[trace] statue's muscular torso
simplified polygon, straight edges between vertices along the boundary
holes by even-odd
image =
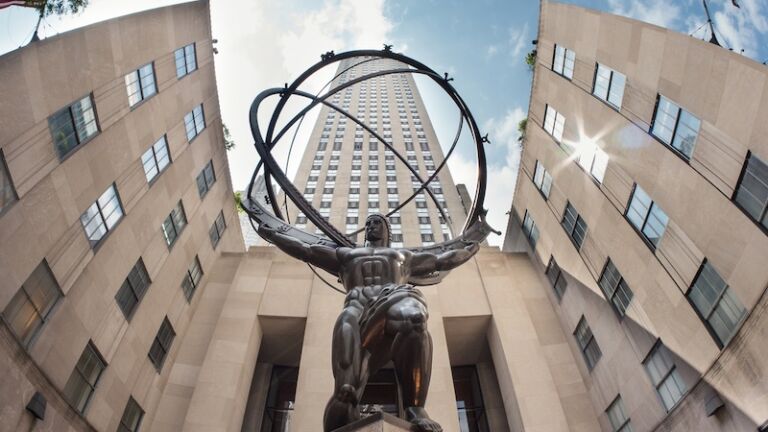
[[[341,266],[340,277],[344,286],[348,293],[347,301],[353,305],[363,308],[376,299],[384,288],[388,286],[406,284],[410,275],[405,270],[412,255],[411,251],[386,248],[361,247],[352,249],[346,248],[341,248],[336,251]]]

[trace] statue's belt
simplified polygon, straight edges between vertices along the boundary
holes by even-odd
[[[378,317],[387,313],[391,306],[395,305],[400,301],[407,298],[413,298],[423,304],[426,310],[426,300],[421,292],[413,286],[405,284],[401,285],[396,285],[392,284],[383,288],[381,292],[374,301],[365,307],[360,320],[360,327],[361,333],[365,333],[367,325],[372,321],[376,322]]]

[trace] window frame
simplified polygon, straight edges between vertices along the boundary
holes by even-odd
[[[734,326],[727,340],[722,340],[709,321],[714,314],[723,298],[731,287],[720,275],[715,268],[709,263],[709,259],[705,257],[690,285],[688,289],[685,293],[685,297],[699,318],[720,350],[724,349],[733,339],[740,329],[746,320],[748,313],[740,299],[734,295],[738,301],[742,309],[742,314],[738,321]],[[691,297],[694,289],[706,266],[709,266],[723,283],[724,287],[721,292],[717,295],[717,299],[713,301],[707,317],[700,310]]]
[[[548,263],[545,269],[545,276],[548,280],[559,302],[561,302],[568,287],[568,282],[563,273],[562,269],[552,254]],[[550,276],[550,272],[555,274],[554,278]],[[559,282],[563,281],[561,289]]]
[[[198,174],[195,179],[195,183],[197,187],[199,196],[202,201],[205,197],[210,191],[217,180],[216,172],[213,165],[213,161],[211,158],[206,164]],[[211,180],[209,181],[208,171],[210,168],[210,176]],[[202,183],[205,187],[201,189],[201,179],[203,183]]]
[[[145,414],[144,410],[132,396],[129,396],[129,399],[125,407],[118,426],[117,432],[137,432],[140,430],[142,421]],[[126,415],[132,414],[129,410],[129,408],[137,408],[139,413],[138,418],[136,422],[136,426],[134,427],[126,423]]]
[[[215,250],[219,243],[223,235],[224,231],[226,231],[227,226],[225,218],[222,209],[215,219],[214,222],[209,230],[209,237],[210,237],[213,249]],[[213,235],[214,231],[217,235],[214,242]],[[219,226],[220,220],[222,227]]]
[[[17,192],[10,172],[8,168],[7,162],[2,148],[0,148],[0,171],[3,171],[0,174],[4,176],[7,182],[7,188],[10,192],[10,197],[8,202],[4,206],[1,200],[0,202],[0,216],[6,213],[15,203],[19,202],[19,197]],[[0,190],[0,194],[6,193]]]
[[[604,102],[617,111],[621,111],[625,93],[627,80],[626,75],[612,68],[598,62],[596,62],[595,73],[594,72],[592,95],[603,102]],[[608,70],[609,74],[608,82],[606,90],[606,98],[604,99],[597,94],[596,94],[599,71],[601,67],[602,67]],[[621,75],[624,79],[624,82],[621,94],[621,102],[617,105],[610,100],[611,92],[613,88],[615,74]]]
[[[737,199],[739,193],[744,179],[747,174],[750,160],[753,156],[760,164],[768,165],[768,163],[764,161],[756,155],[750,150],[748,150],[742,168],[738,181],[730,199],[735,205],[738,208],[754,223],[758,226],[764,234],[768,235],[768,226],[762,224],[761,220],[766,220],[766,224],[768,224],[768,200],[763,206],[760,220],[755,219],[752,215]]]
[[[191,303],[191,300],[200,284],[204,275],[204,272],[200,263],[198,255],[196,255],[191,265],[187,269],[181,285],[184,295],[188,303]],[[198,271],[197,279],[195,281],[194,270]],[[189,288],[185,288],[185,283],[189,283]]]
[[[167,134],[163,134],[160,138],[151,145],[141,156],[142,165],[146,178],[148,174],[144,160],[145,155],[151,152],[152,156],[152,160],[154,164],[155,174],[151,179],[147,178],[147,182],[150,186],[154,184],[162,173],[164,173],[169,167],[173,161],[171,156],[167,138]],[[157,149],[155,148],[162,140],[167,157],[167,162],[161,169],[157,155]]]
[[[663,343],[661,339],[657,339],[656,341],[645,357],[642,362],[641,362],[652,385],[659,401],[667,413],[671,412],[685,397],[689,390],[688,385],[679,374],[680,373],[674,374],[678,369],[671,352]],[[658,389],[662,387],[673,374],[677,375],[681,381],[685,384],[685,388],[683,389],[678,388],[681,394],[680,398],[671,406],[667,407]],[[658,383],[655,383],[648,369],[648,364],[655,354],[665,349],[671,361],[672,365],[667,371],[663,373],[661,378]]]
[[[192,110],[184,114],[185,135],[188,141],[188,143],[192,143],[201,133],[207,129],[206,116],[204,107],[202,102],[192,108]],[[189,132],[187,118],[189,116],[191,116],[192,123],[191,123],[194,129],[194,135],[190,137]],[[199,108],[200,109],[200,113],[202,128],[198,128],[197,120],[194,112]]]
[[[199,65],[197,57],[196,42],[193,41],[192,43],[185,45],[178,49],[174,50],[174,64],[176,72],[176,78],[181,79],[189,75],[195,71],[199,69]],[[184,73],[181,75],[179,75],[179,66],[177,54],[180,50],[183,54],[182,57],[184,61]],[[190,70],[189,65],[187,51],[187,47],[192,47],[192,51],[194,60],[194,68]]]
[[[635,183],[623,216],[629,224],[651,250],[651,251],[655,252],[659,245],[646,235],[645,230],[648,225],[648,222],[654,209],[658,209],[667,219],[664,225],[664,230],[659,236],[657,241],[660,243],[666,232],[670,219],[664,210],[659,206],[657,204],[645,190],[636,183]],[[631,220],[629,215],[638,189],[639,189],[649,198],[650,203],[644,216],[641,227],[637,227],[633,221]],[[658,220],[659,220],[658,216],[653,216]]]
[[[522,230],[532,249],[535,250],[537,242],[540,236],[538,228],[529,211],[526,208],[522,224]],[[530,221],[530,226],[528,229],[526,226],[526,221]],[[535,231],[535,237],[534,234],[534,229]]]
[[[145,295],[152,283],[152,280],[147,271],[142,257],[139,258],[129,272],[124,281],[114,296],[116,303],[123,314],[126,320],[130,322]],[[133,295],[135,302],[132,308],[128,311],[125,310],[118,299],[123,291],[125,286],[126,292]],[[136,292],[138,287],[134,287],[131,281],[131,276],[136,269],[140,273],[143,271],[142,279],[145,281],[145,285],[140,292]]]
[[[582,315],[574,330],[573,335],[576,341],[588,370],[591,372],[596,366],[602,356],[602,352],[584,315]],[[597,351],[597,357],[593,362],[587,354],[587,351],[592,343]],[[589,335],[587,339],[586,343],[582,344],[582,340],[579,336],[580,329],[581,330]]]
[[[96,251],[99,247],[119,225],[126,216],[125,210],[115,183],[113,182],[105,191],[100,194],[98,198],[81,213],[80,218],[81,225],[92,250]],[[110,227],[107,226],[107,219],[104,214],[102,206],[99,201],[110,189],[114,189],[114,198],[116,201],[116,205],[121,214],[118,220]],[[97,240],[93,240],[89,234],[86,228],[96,216],[100,217],[102,226],[106,230]],[[83,224],[83,217],[95,204],[96,206],[97,213],[89,219],[87,223]],[[115,212],[113,211],[109,216],[110,216]],[[109,199],[108,203],[112,201]]]
[[[597,282],[606,300],[611,306],[614,311],[617,315],[620,321],[625,317],[634,297],[634,293],[622,274],[621,273],[610,257],[608,257],[599,278],[598,278]],[[616,282],[613,286],[613,292],[609,295],[606,291],[601,282],[605,276],[609,265],[613,267],[617,275],[619,276]],[[622,281],[625,288],[630,295],[627,304],[622,306],[623,311],[620,311],[614,300],[619,292],[620,287],[622,287]],[[623,295],[627,298],[626,291]]]
[[[14,336],[25,349],[29,349],[36,340],[57,307],[64,295],[59,284],[45,257],[32,271],[19,288],[13,295],[0,314],[2,320],[7,326]],[[12,324],[15,320],[8,318],[8,310],[13,304],[17,298],[23,296],[25,302],[31,305],[34,313],[34,317],[39,320],[39,324],[24,337],[18,333]],[[52,282],[52,297],[56,297],[41,311],[38,308],[32,300],[32,295],[25,288],[29,280],[42,266],[42,272],[45,272]],[[20,307],[17,312],[21,311]]]
[[[91,339],[87,343],[73,369],[62,392],[65,400],[74,410],[81,414],[85,414],[87,410],[98,385],[100,379],[108,365]],[[70,400],[70,397],[75,396],[68,393],[68,389],[76,373],[79,379],[86,384],[90,389],[81,409],[73,405],[76,401]],[[101,368],[92,384],[85,376],[85,375],[79,368],[81,361],[89,349],[95,360],[101,364]],[[72,386],[78,385],[73,383]]]
[[[551,65],[551,70],[555,73],[571,81],[573,80],[573,74],[575,73],[576,57],[575,51],[564,46],[560,44],[554,44],[553,59]],[[573,62],[571,70],[571,74],[569,77],[566,73],[566,63],[568,56],[569,52],[573,53]],[[557,52],[559,47],[563,49],[562,62],[561,71],[556,70],[556,63],[558,55]]]
[[[567,234],[572,243],[579,252],[587,236],[588,230],[588,225],[580,214],[570,202],[571,201],[567,201],[560,224],[563,228]],[[570,230],[565,226],[566,216],[569,214],[568,209],[572,209],[576,216],[574,222],[573,226]],[[582,222],[584,227],[583,231],[583,235],[581,242],[577,242],[576,238],[574,238],[574,234],[579,226],[579,222]]]
[[[652,119],[650,124],[649,133],[652,137],[661,143],[684,161],[689,164],[693,156],[701,129],[701,119],[692,114],[691,112],[686,110],[679,104],[671,99],[664,96],[660,93],[657,93],[657,96]],[[678,132],[683,111],[695,119],[700,123],[696,132],[696,138],[693,143],[690,151],[690,155],[686,155],[682,150],[677,148],[673,145]],[[677,113],[675,118],[669,144],[660,136],[653,132],[656,125],[662,98],[666,100],[671,104],[677,107]]]
[[[65,160],[86,144],[97,137],[102,132],[93,94],[92,91],[86,95],[78,98],[74,101],[50,115],[47,119],[49,132],[51,133],[54,150],[60,162]],[[63,113],[67,111],[69,118],[69,123],[72,128],[76,142],[76,144],[70,148],[63,154],[59,151],[54,133],[51,129],[51,119]],[[96,129],[94,133],[82,139],[77,131],[75,117],[72,108],[76,103],[80,102],[88,97],[90,103]]]
[[[148,357],[159,375],[162,371],[162,369],[173,344],[173,342],[176,336],[176,332],[166,315],[155,336],[148,352]],[[164,341],[160,339],[161,334],[163,330],[170,331],[170,337],[168,341]],[[162,351],[162,356],[159,358],[153,358],[152,354],[156,347],[159,347]]]
[[[161,225],[161,233],[162,231],[169,250],[171,250],[189,223],[181,198],[172,209],[168,216],[166,217]],[[173,213],[178,209],[180,209],[181,215],[184,222],[183,226],[179,228]],[[172,229],[173,227],[174,235],[172,241],[169,237],[165,229],[166,222],[170,220]]]
[[[157,84],[156,73],[154,61],[142,65],[125,75],[124,75],[126,87],[126,91],[128,92],[131,84],[137,84],[137,93],[127,93],[129,105],[132,111],[149,99],[158,94],[159,90]],[[149,95],[145,95],[144,78],[141,74],[142,69],[147,66],[150,66],[152,81],[153,92]],[[129,76],[135,75],[137,79],[134,83],[128,83]],[[139,95],[139,99],[135,102],[131,103],[131,96],[137,94]]]
[[[565,128],[566,119],[564,115],[558,111],[549,104],[545,104],[545,112],[542,127],[549,136],[559,145],[563,145],[563,139]],[[551,131],[547,129],[547,121],[549,117],[550,109],[554,114],[554,118],[552,121],[552,129]],[[562,118],[562,127],[558,137],[554,134],[557,130],[558,119]]]
[[[537,159],[533,175],[531,179],[537,189],[546,202],[549,198],[549,194],[551,193],[551,189],[553,180],[551,175],[544,167],[540,160]],[[536,180],[539,172],[542,172],[540,182]],[[544,190],[544,184],[548,184],[546,192]],[[545,182],[548,178],[548,183]]]
[[[620,392],[608,406],[605,410],[606,416],[610,425],[614,432],[619,432],[632,431],[630,417],[626,415],[626,409],[623,403]],[[614,406],[619,406],[617,403],[620,404],[620,410],[622,415],[625,419],[621,424],[617,426],[613,424],[610,413]]]

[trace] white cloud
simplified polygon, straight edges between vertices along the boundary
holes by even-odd
[[[520,163],[521,147],[518,141],[519,134],[517,128],[520,121],[526,117],[525,111],[520,106],[506,111],[504,118],[491,118],[483,123],[482,131],[488,133],[491,144],[488,148],[489,155],[504,154],[503,163],[492,163],[493,158],[489,156],[487,185],[485,204],[489,211],[487,218],[489,224],[495,229],[503,231],[501,237],[493,234],[489,237],[489,243],[493,245],[502,245],[508,218],[506,212],[510,210]],[[472,195],[476,186],[476,162],[455,154],[449,161],[449,167],[456,183],[464,183]]]
[[[737,52],[744,50],[744,54],[754,58],[758,53],[759,47],[759,33],[768,33],[768,22],[765,9],[768,9],[765,0],[739,0],[740,8],[736,8],[728,1],[720,5],[720,9],[713,13],[713,19],[718,37],[723,44]]]
[[[486,59],[489,59],[493,57],[497,54],[498,50],[498,46],[496,45],[489,45],[486,50]]]
[[[667,0],[608,0],[609,9],[612,13],[625,16],[667,28],[671,28],[680,16],[681,10],[679,6]]]
[[[213,0],[212,9],[213,35],[220,41],[218,45],[220,53],[216,58],[218,84],[223,115],[237,144],[236,148],[228,154],[234,187],[240,189],[245,187],[259,158],[254,148],[248,121],[248,111],[253,98],[264,89],[283,86],[320,59],[321,54],[331,50],[339,52],[351,49],[381,48],[383,43],[398,43],[390,38],[394,24],[384,15],[384,0],[326,0],[315,8],[300,11],[288,2],[272,2],[264,0]],[[294,176],[316,117],[317,110],[307,116],[298,134],[287,173],[290,178]],[[285,161],[291,133],[276,146],[275,157],[278,161]],[[332,75],[333,71],[328,70],[304,89],[315,93]],[[301,104],[297,102],[286,110],[285,117],[298,110]],[[268,106],[261,110],[269,114]]]
[[[509,47],[512,58],[518,58],[524,48],[525,48],[528,37],[529,30],[527,21],[522,28],[518,27],[511,27],[509,30]]]

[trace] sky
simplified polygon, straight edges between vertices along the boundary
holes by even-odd
[[[517,125],[526,116],[532,75],[524,61],[537,31],[539,2],[534,0],[287,0],[278,2],[266,0],[211,0],[213,38],[218,39],[215,61],[222,116],[237,145],[229,154],[234,190],[245,189],[258,159],[248,125],[248,109],[254,97],[263,90],[289,83],[327,51],[340,52],[353,49],[380,49],[384,43],[392,44],[394,51],[404,53],[453,78],[452,82],[469,106],[483,134],[488,133],[491,142],[485,146],[488,160],[488,177],[486,202],[489,223],[496,229],[505,230],[520,159]],[[768,60],[768,0],[737,0],[741,8],[734,7],[731,0],[708,0],[719,41],[726,46],[761,63]],[[635,18],[703,39],[710,37],[701,0],[564,0],[569,3]],[[183,2],[178,0],[91,0],[88,8],[79,15],[46,18],[41,27],[42,38],[95,22],[147,9]],[[0,11],[0,54],[13,50],[28,43],[38,14],[26,8],[12,7]],[[418,85],[443,148],[449,145],[457,126],[458,113],[433,84],[418,79]],[[454,180],[474,189],[476,181],[475,154],[470,142],[462,140],[449,164]],[[313,112],[299,131],[287,174],[293,175],[314,121]],[[287,158],[288,142],[278,145],[276,156],[279,161]],[[306,88],[312,92],[320,88],[321,81],[314,81]],[[503,236],[491,236],[491,244],[501,244]],[[328,70],[323,76],[329,79],[332,72]]]

